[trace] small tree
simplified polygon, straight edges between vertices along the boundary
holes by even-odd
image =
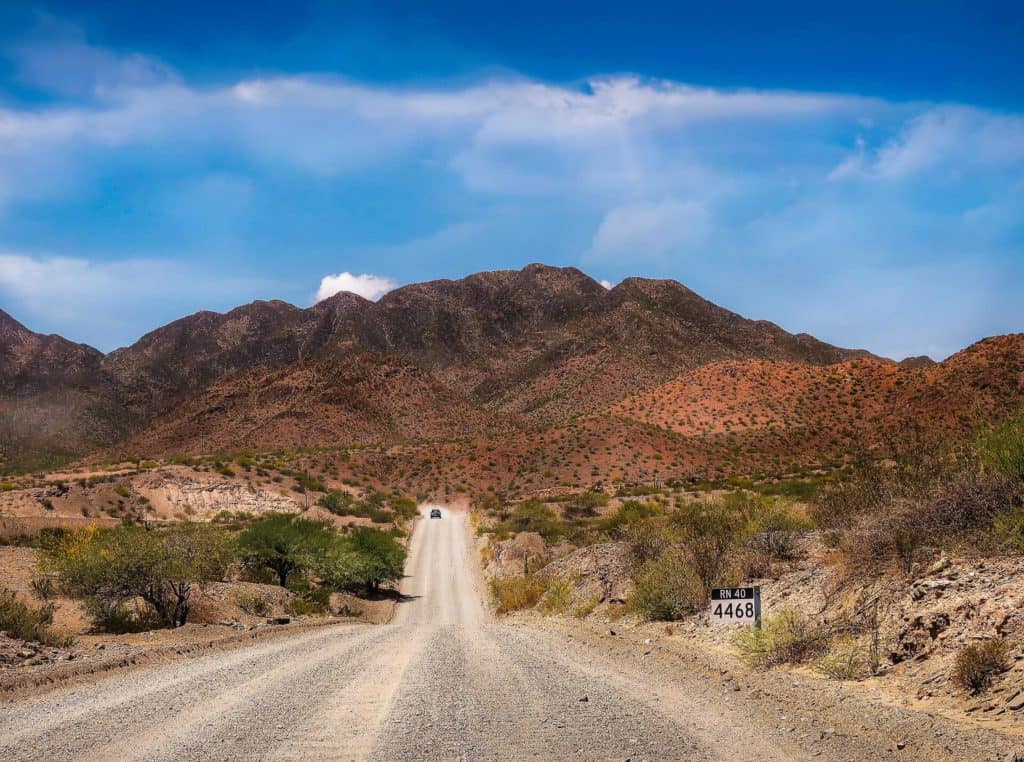
[[[352,553],[353,573],[370,591],[376,591],[382,583],[391,582],[399,579],[403,576],[406,551],[391,535],[375,529],[363,528],[355,531],[345,538]]]
[[[228,535],[221,529],[204,524],[187,523],[161,530],[132,526],[123,526],[79,534],[47,552],[44,563],[56,572],[69,592],[84,598],[93,615],[121,608],[132,598],[142,598],[164,627],[178,627],[185,624],[191,609],[190,599],[193,586],[205,580],[222,579],[235,557]]]
[[[301,573],[316,567],[336,538],[336,533],[326,521],[309,519],[295,514],[272,513],[253,524],[240,535],[238,541],[243,563],[252,568],[268,568],[276,574],[280,585],[285,588],[290,574],[296,572]]]

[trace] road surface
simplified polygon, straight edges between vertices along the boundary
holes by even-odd
[[[472,538],[464,514],[445,510],[442,520],[421,520],[413,536],[403,592],[408,596],[391,624],[326,627],[267,643],[115,675],[88,686],[71,687],[0,708],[0,759],[178,760],[187,759],[487,760],[538,759],[649,760],[873,758],[882,752],[873,739],[851,737],[841,750],[802,733],[800,742],[786,728],[752,715],[728,688],[702,674],[669,675],[547,627],[496,622],[482,604]]]

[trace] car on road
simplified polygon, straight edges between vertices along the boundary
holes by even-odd
[[[437,518],[438,519],[442,518],[442,514],[440,509],[435,508],[430,510],[430,518],[433,519]]]

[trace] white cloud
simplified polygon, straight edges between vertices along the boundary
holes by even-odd
[[[115,54],[75,39],[17,48],[15,58],[23,79],[61,94],[64,87],[94,96],[84,104],[0,108],[0,186],[13,195],[33,176],[32,163],[48,162],[66,186],[77,169],[89,165],[89,151],[141,147],[157,155],[163,145],[171,156],[199,149],[228,147],[258,164],[284,165],[328,177],[362,169],[396,156],[425,149],[444,166],[460,174],[471,188],[503,193],[560,191],[570,184],[616,188],[683,167],[686,175],[700,179],[705,164],[678,154],[672,167],[647,149],[661,135],[675,135],[714,121],[767,125],[876,110],[883,105],[867,99],[827,94],[720,90],[624,76],[595,78],[582,89],[512,78],[487,80],[459,88],[393,88],[360,84],[345,79],[298,75],[246,79],[214,87],[194,87],[162,62],[144,56]]]
[[[957,175],[982,168],[1006,168],[1024,161],[1024,118],[1017,115],[997,114],[970,107],[940,105],[915,115],[905,123],[899,133],[872,153],[867,151],[863,140],[858,139],[855,152],[832,171],[830,178],[859,177],[871,179],[901,180],[932,170],[947,168]]]
[[[671,197],[657,202],[640,201],[616,207],[606,214],[594,235],[590,249],[584,257],[587,261],[628,263],[661,258],[670,253],[676,253],[705,239],[710,231],[710,216],[703,206],[691,200],[683,201]]]
[[[613,288],[613,284],[609,280],[603,279],[599,281],[599,284],[607,290],[611,290]]]
[[[375,301],[388,292],[398,287],[399,283],[387,277],[370,274],[355,275],[348,272],[342,272],[337,274],[324,276],[316,293],[315,302],[319,302],[343,291],[354,293],[364,298]]]

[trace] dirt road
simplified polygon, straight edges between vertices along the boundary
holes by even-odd
[[[464,514],[446,512],[442,520],[422,520],[412,538],[404,592],[408,597],[392,624],[329,627],[278,641],[118,675],[86,687],[69,688],[0,708],[0,759],[336,759],[405,760],[432,759],[756,760],[919,758],[1004,759],[1009,752],[1004,738],[969,735],[921,717],[919,733],[904,727],[901,747],[892,742],[893,727],[919,720],[902,710],[877,708],[878,722],[852,699],[847,713],[864,731],[818,726],[817,716],[787,717],[785,710],[693,665],[674,667],[647,660],[629,644],[611,644],[536,624],[494,622],[482,605],[471,538]]]

